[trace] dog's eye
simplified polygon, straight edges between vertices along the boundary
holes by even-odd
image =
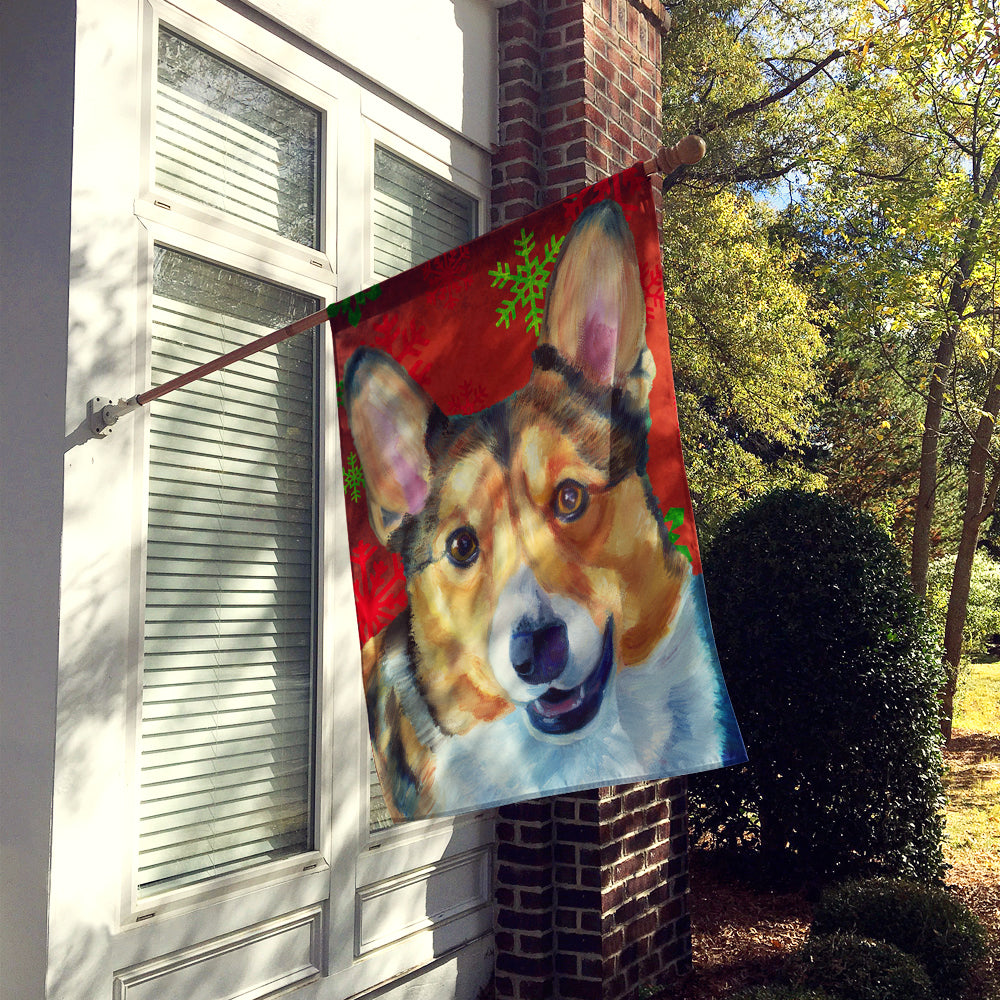
[[[561,482],[556,489],[552,503],[554,512],[559,519],[566,522],[572,521],[581,516],[586,509],[589,501],[589,495],[587,489],[575,481],[567,479]]]
[[[446,550],[449,560],[455,565],[462,568],[470,566],[476,559],[479,553],[479,543],[475,533],[469,526],[464,526],[451,533],[446,542]]]

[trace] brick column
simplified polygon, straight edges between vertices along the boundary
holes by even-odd
[[[642,984],[661,981],[687,971],[690,965],[690,925],[687,908],[688,889],[686,783],[674,780],[620,786],[554,799],[555,985],[554,997],[619,998],[631,995]]]
[[[687,823],[686,780],[678,779],[595,790],[503,807],[497,821],[495,996],[515,1000],[620,1000],[642,985],[681,974],[690,967],[691,946],[687,899]],[[501,225],[650,156],[660,144],[660,50],[668,18],[661,0],[515,0],[499,9],[499,135],[493,162],[492,224]]]
[[[554,1000],[555,896],[553,861],[553,798],[525,802],[499,808],[496,826],[495,925],[495,997],[521,1000]]]
[[[660,45],[669,20],[661,0],[515,0],[499,9],[499,136],[493,160],[493,225],[510,221],[652,155],[660,145]]]

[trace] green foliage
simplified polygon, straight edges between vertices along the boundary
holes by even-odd
[[[825,991],[817,988],[805,988],[779,984],[773,985],[752,987],[735,994],[732,1000],[839,1000]]]
[[[1000,23],[995,2],[926,0],[886,3],[860,4],[850,32],[857,49],[844,84],[824,90],[824,132],[795,205],[796,217],[813,232],[812,246],[822,251],[814,266],[817,288],[830,297],[840,332],[878,359],[923,409],[923,446],[917,460],[925,478],[924,494],[913,509],[914,580],[921,593],[927,551],[940,540],[952,548],[959,533],[978,531],[982,512],[993,507],[965,490],[979,479],[968,475],[972,437],[1000,375],[1000,329],[996,323],[1000,234],[1000,69],[994,46]],[[950,633],[957,635],[962,608],[955,606]],[[987,422],[985,437],[992,437],[992,420]],[[963,510],[966,495],[972,497],[970,510]]]
[[[705,553],[705,577],[719,652],[750,760],[746,766],[691,779],[692,817],[695,833],[711,833],[722,845],[750,852],[758,864],[772,871],[822,877],[851,874],[891,874],[930,880],[942,875],[943,794],[937,694],[942,673],[936,647],[892,541],[872,520],[833,498],[796,490],[778,490],[727,521]]]
[[[671,4],[672,21],[663,60],[663,122],[666,135],[679,137],[690,130],[710,138],[706,158],[688,174],[688,183],[716,191],[722,186],[737,184],[747,189],[765,190],[803,166],[821,129],[817,116],[824,109],[816,99],[833,74],[832,69],[825,73],[808,75],[810,67],[832,56],[850,5],[822,0],[757,0],[705,0]],[[833,66],[840,56],[837,52],[826,65]]]
[[[973,567],[966,621],[963,633],[963,655],[970,658],[987,652],[990,637],[1000,633],[1000,564],[985,551],[981,549],[977,551]],[[932,621],[943,631],[955,561],[954,557],[942,557],[932,562],[929,570],[927,598]]]
[[[704,545],[727,515],[776,485],[826,489],[870,513],[912,552],[914,587],[923,594],[928,556],[973,548],[980,525],[987,529],[995,503],[994,428],[1000,403],[1000,280],[1000,14],[995,0],[875,0],[711,0],[682,2],[670,5],[673,23],[663,68],[663,127],[671,140],[691,130],[705,136],[709,151],[701,163],[669,177],[665,217],[666,291],[685,456]],[[949,615],[947,660],[954,672],[964,607],[958,600]],[[821,330],[826,345],[794,354],[808,332],[795,316]],[[769,205],[785,205],[779,225],[768,219]],[[974,609],[966,639],[983,634]],[[964,593],[966,560],[961,560],[955,594]],[[779,324],[769,318],[769,303],[778,304]]]
[[[793,268],[794,253],[771,235],[774,212],[750,198],[724,193],[712,197],[677,191],[671,197],[671,211],[665,215],[663,230],[665,293],[678,410],[687,471],[702,538],[707,540],[719,523],[747,499],[776,486],[809,482],[809,474],[802,468],[802,452],[815,418],[815,401],[821,390],[824,346]]]
[[[815,910],[812,935],[850,933],[892,944],[921,962],[940,996],[959,997],[972,969],[986,954],[986,936],[981,923],[962,903],[942,888],[924,886],[902,879],[874,879],[827,888]]]
[[[843,314],[859,308],[846,290],[827,278],[819,288],[816,283],[810,288],[811,305],[821,319],[822,334],[827,350],[824,386],[812,432],[814,470],[824,478],[826,491],[871,514],[895,539],[901,550],[907,546],[912,528],[912,508],[919,472],[919,444],[925,408],[925,400],[908,389],[905,378],[915,383],[923,373],[922,360],[909,359],[905,372],[889,364],[880,349],[843,322]],[[820,218],[809,217],[800,206],[793,206],[783,214],[782,225],[802,250],[796,265],[805,282],[827,257],[830,240]],[[951,494],[948,483],[939,482],[938,501]],[[859,290],[867,302],[871,299],[870,289]]]
[[[707,137],[708,151],[701,164],[677,174],[683,180],[669,189],[663,220],[665,297],[685,461],[703,545],[722,521],[747,500],[777,486],[822,484],[805,464],[818,399],[822,398],[824,347],[806,289],[813,279],[796,273],[797,245],[776,228],[777,213],[756,196],[799,167],[806,155],[807,136],[813,135],[816,86],[825,76],[801,87],[787,87],[833,39],[842,16],[823,0],[745,3],[738,0],[708,0],[671,5],[672,23],[663,65],[663,124],[665,135],[678,138],[691,130]],[[780,100],[761,100],[778,91],[788,91]]]
[[[933,1000],[934,994],[929,977],[919,961],[892,945],[850,934],[833,934],[809,938],[792,971],[793,980],[802,986],[823,988],[841,1000]]]

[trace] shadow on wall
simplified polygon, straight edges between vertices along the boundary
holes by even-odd
[[[123,765],[135,694],[128,684],[128,669],[136,654],[129,645],[133,571],[139,557],[133,523],[135,454],[133,449],[135,426],[123,427],[104,440],[90,437],[85,403],[92,395],[128,395],[133,381],[137,301],[134,247],[139,224],[129,215],[129,225],[109,236],[115,227],[94,222],[89,232],[76,230],[70,265],[70,317],[63,450],[64,496],[62,518],[58,686],[49,901],[48,993],[54,999],[106,995],[110,986],[110,940],[119,916],[119,875],[129,854],[130,813],[124,801],[130,782]]]

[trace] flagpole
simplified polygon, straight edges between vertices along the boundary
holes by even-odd
[[[696,135],[688,135],[670,147],[660,147],[655,157],[644,162],[643,166],[647,176],[657,173],[667,175],[684,165],[693,165],[697,163],[704,157],[707,147],[704,139]]]
[[[158,386],[143,391],[127,399],[112,400],[104,397],[94,397],[87,402],[88,422],[92,435],[104,438],[121,416],[188,384],[310,329],[331,318],[336,304],[331,305],[197,367]],[[705,140],[695,135],[689,135],[670,147],[660,147],[655,157],[642,163],[646,176],[658,173],[666,175],[684,165],[693,165],[701,160],[706,150]]]
[[[104,437],[119,417],[192,382],[222,369],[234,363],[308,330],[329,319],[331,305],[259,338],[201,365],[158,386],[146,390],[127,399],[119,399],[117,403],[101,397],[95,397],[88,401],[88,422],[94,436]]]

